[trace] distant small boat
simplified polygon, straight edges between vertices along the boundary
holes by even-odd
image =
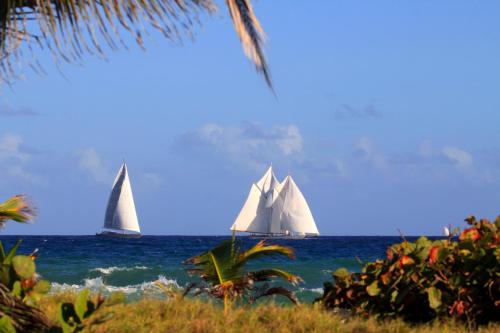
[[[234,223],[231,228],[232,231],[246,232],[256,237],[300,238],[304,238],[308,236],[318,236],[319,232],[306,200],[291,176],[289,174],[282,183],[278,181],[273,172],[272,167],[270,167],[261,179],[252,185],[247,199]]]
[[[141,237],[140,229],[137,216],[130,182],[127,169],[126,163],[123,163],[114,181],[106,210],[104,224],[101,232],[96,234],[98,236],[112,237],[129,238],[136,238]]]
[[[443,234],[445,237],[449,237],[450,235],[450,229],[448,227],[444,226],[443,229]]]

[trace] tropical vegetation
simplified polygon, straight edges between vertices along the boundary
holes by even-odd
[[[248,249],[243,249],[239,241],[234,237],[201,254],[185,260],[186,270],[198,278],[182,291],[169,289],[159,284],[166,293],[167,299],[145,298],[128,304],[123,294],[117,293],[105,297],[85,290],[75,293],[49,294],[50,283],[36,274],[36,251],[28,255],[18,254],[20,241],[7,251],[0,241],[0,332],[156,332],[173,331],[196,332],[240,332],[244,331],[293,332],[465,332],[473,329],[479,332],[500,332],[498,313],[500,309],[500,264],[499,236],[500,216],[493,222],[471,216],[465,220],[468,225],[457,238],[452,233],[448,238],[431,240],[423,237],[414,242],[403,241],[388,248],[386,259],[367,263],[360,273],[350,273],[345,269],[338,269],[333,275],[335,281],[325,283],[324,294],[312,305],[299,304],[293,292],[284,286],[289,283],[296,284],[301,281],[300,277],[276,268],[253,269],[255,260],[275,256],[294,259],[294,251],[290,247],[267,244],[264,240]],[[3,225],[9,220],[25,223],[34,218],[34,210],[24,196],[15,196],[0,205],[0,221]],[[278,305],[272,301],[255,303],[260,298],[274,295],[283,296],[299,306]],[[209,299],[199,300],[185,295],[208,295]],[[219,307],[218,300],[222,300],[223,307]]]
[[[236,300],[242,300],[252,303],[260,298],[275,295],[283,295],[297,305],[298,301],[293,292],[281,286],[272,286],[268,283],[271,279],[278,278],[293,284],[297,284],[301,281],[300,277],[276,268],[269,268],[253,271],[246,270],[246,266],[251,262],[259,258],[279,255],[294,259],[294,252],[292,248],[279,245],[268,245],[265,241],[261,241],[248,250],[243,250],[234,236],[231,240],[225,241],[208,251],[185,261],[185,264],[190,265],[188,272],[198,275],[202,281],[192,283],[186,288],[185,295],[195,289],[195,295],[204,294],[223,300],[225,313],[229,310],[231,304]]]
[[[10,220],[21,223],[26,223],[30,221],[34,218],[35,214],[35,210],[24,195],[17,195],[10,198],[4,202],[0,204],[0,228],[4,227],[6,222]]]
[[[107,307],[108,311],[113,312],[113,318],[99,325],[92,325],[87,332],[104,333],[162,333],[166,332],[223,333],[263,332],[276,333],[304,332],[317,333],[333,332],[340,333],[466,333],[471,332],[463,325],[450,321],[438,321],[428,324],[412,325],[400,320],[389,320],[379,321],[375,318],[363,318],[348,316],[330,311],[316,305],[304,304],[297,306],[290,306],[280,305],[273,302],[260,303],[249,306],[234,307],[226,315],[218,303],[197,298],[183,298],[179,295],[167,301],[151,298],[144,298],[136,302],[122,303]],[[40,302],[40,309],[45,312],[51,323],[58,323],[58,305],[63,302],[74,302],[76,295],[67,293],[46,296]],[[500,332],[500,325],[491,325],[478,328],[477,333],[493,333]]]
[[[46,49],[50,51],[57,65],[63,62],[79,62],[86,53],[105,58],[107,51],[127,47],[124,36],[129,34],[139,46],[144,47],[144,38],[151,28],[159,32],[169,40],[178,41],[185,35],[192,36],[192,26],[198,22],[201,13],[212,14],[217,10],[216,0],[28,0],[1,0],[0,5],[0,81],[8,81],[17,75],[19,69],[27,65],[36,70],[42,70],[35,57],[37,52]],[[263,50],[264,32],[253,11],[250,0],[224,0],[245,53],[255,65],[258,72],[262,73],[267,83],[271,86],[270,76]]]
[[[467,323],[470,328],[500,320],[500,250],[499,246],[500,236],[500,215],[493,223],[485,219],[478,220],[472,215],[465,220],[468,225],[455,240],[452,233],[447,239],[431,240],[421,236],[416,242],[403,241],[388,248],[385,259],[367,263],[360,273],[351,273],[342,268],[333,273],[334,281],[325,283],[323,296],[317,300],[326,307],[332,309],[337,308],[348,309],[354,314],[384,318],[399,318],[411,322],[426,322],[439,318],[452,318]]]

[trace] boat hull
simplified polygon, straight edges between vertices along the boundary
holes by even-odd
[[[250,234],[249,236],[250,238],[261,239],[306,239],[317,237],[319,236],[309,235],[295,235],[275,234]]]
[[[120,233],[105,231],[107,232],[96,233],[97,238],[98,237],[109,238],[139,238],[143,236],[140,234],[124,233]]]

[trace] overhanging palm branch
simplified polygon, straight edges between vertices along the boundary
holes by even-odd
[[[293,284],[297,284],[301,281],[300,277],[276,268],[268,268],[255,271],[246,271],[245,266],[251,261],[263,257],[279,255],[294,258],[294,250],[288,247],[277,245],[267,245],[263,240],[248,250],[243,251],[234,237],[231,241],[225,241],[208,251],[185,261],[185,264],[192,265],[186,271],[200,276],[203,283],[192,283],[186,289],[185,295],[195,288],[195,295],[204,293],[217,298],[223,299],[226,312],[230,303],[236,299],[246,298],[250,303],[263,296],[282,295],[288,298],[294,303],[298,302],[293,292],[283,287],[272,287],[267,283],[262,283],[278,278]]]
[[[178,41],[184,33],[190,34],[193,25],[201,13],[212,13],[217,10],[216,0],[0,0],[0,79],[6,80],[16,74],[15,62],[34,56],[34,47],[49,49],[57,62],[61,61],[72,62],[80,60],[84,53],[96,54],[104,57],[106,47],[115,49],[126,46],[123,40],[123,33],[130,33],[138,44],[143,48],[143,37],[151,27],[159,31],[168,39]],[[267,83],[271,87],[270,74],[262,48],[265,39],[263,30],[253,11],[250,0],[224,0],[233,21],[234,26],[243,46],[245,53],[254,63],[258,72],[262,73]],[[21,45],[26,45],[28,53],[24,53]]]
[[[30,221],[34,218],[35,214],[34,209],[24,195],[17,195],[0,204],[0,228],[2,228],[8,220],[11,220],[22,223],[26,223]]]

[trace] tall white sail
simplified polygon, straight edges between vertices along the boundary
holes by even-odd
[[[115,179],[109,199],[105,215],[104,228],[116,231],[141,233],[138,221],[129,178],[126,164],[123,163]]]
[[[256,183],[252,184],[249,195],[233,225],[230,230],[257,233],[269,233],[273,232],[270,227],[270,221],[272,214],[272,207],[275,196],[275,188],[279,186],[279,182],[272,171],[272,167],[269,168],[261,179]]]
[[[286,177],[283,183],[279,183],[270,167],[265,174],[258,182],[253,184],[246,201],[243,207],[230,230],[254,233],[275,234],[314,235],[319,235],[314,219],[307,203],[303,195],[293,180],[291,176]]]
[[[278,198],[275,201],[272,219],[272,224],[279,225],[282,232],[295,234],[314,235],[320,235],[309,207],[303,195],[291,176],[287,176],[284,181],[281,187]]]

